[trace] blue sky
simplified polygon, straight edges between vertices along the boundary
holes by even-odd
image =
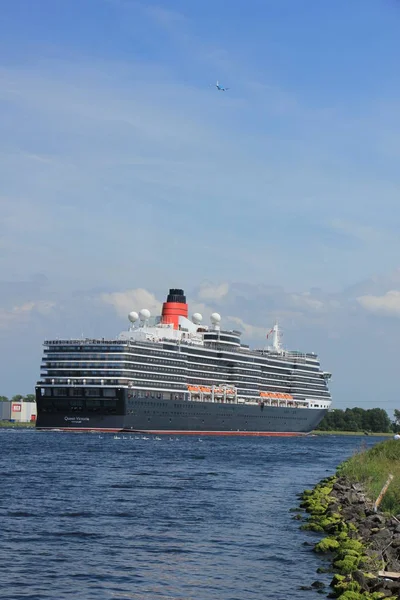
[[[30,392],[38,373],[42,338],[64,335],[114,335],[124,328],[124,311],[146,301],[156,309],[169,286],[184,287],[193,305],[207,313],[217,307],[228,323],[241,322],[247,341],[260,345],[272,319],[280,317],[288,346],[317,351],[326,368],[334,372],[332,387],[336,406],[383,406],[390,411],[397,406],[395,383],[400,311],[399,251],[400,127],[398,58],[400,47],[400,3],[393,0],[335,0],[277,0],[177,2],[139,2],[128,0],[3,0],[0,35],[0,344],[5,370],[2,393]],[[231,90],[221,94],[209,85],[218,79]],[[19,355],[17,365],[10,349]]]

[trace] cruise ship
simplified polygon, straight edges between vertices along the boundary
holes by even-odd
[[[149,434],[163,434],[289,436],[308,434],[317,427],[332,404],[328,384],[331,374],[322,370],[317,354],[286,350],[281,347],[280,334],[277,323],[268,333],[265,347],[253,350],[241,342],[241,332],[222,328],[220,314],[212,313],[209,325],[204,325],[202,315],[195,312],[190,319],[183,289],[170,289],[159,317],[152,317],[147,308],[128,314],[130,328],[113,339],[57,339],[45,341],[40,378],[36,386],[37,414],[36,428],[82,431],[139,432]]]

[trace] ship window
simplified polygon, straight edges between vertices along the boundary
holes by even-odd
[[[103,396],[106,397],[115,397],[116,395],[116,390],[112,388],[107,388],[103,389]]]
[[[82,396],[82,392],[83,390],[79,388],[72,388],[70,389],[69,390],[69,395],[74,397],[78,397]]]
[[[60,397],[68,395],[67,394],[67,390],[62,388],[54,388],[53,392],[54,396]]]
[[[97,397],[99,396],[99,392],[98,389],[88,388],[84,390],[86,398],[87,397]]]

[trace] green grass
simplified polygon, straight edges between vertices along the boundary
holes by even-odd
[[[34,422],[12,422],[5,420],[1,421],[0,419],[0,428],[32,428],[36,427]]]
[[[393,440],[386,440],[367,450],[363,447],[358,451],[349,459],[339,466],[338,470],[338,474],[346,476],[350,480],[354,482],[360,482],[365,487],[367,495],[371,501],[375,502],[383,486],[391,473],[394,477],[380,505],[380,509],[388,513],[396,515],[400,513],[400,440]]]

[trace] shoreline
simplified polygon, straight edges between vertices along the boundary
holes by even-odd
[[[35,422],[12,422],[4,420],[3,420],[1,421],[0,422],[0,428],[28,428],[30,429],[35,428]]]
[[[325,431],[315,430],[305,435],[309,436],[314,435],[322,436],[327,435],[346,436],[379,437],[392,437],[396,434],[392,433],[372,433],[358,432],[336,431]],[[28,428],[30,429],[35,428],[35,422],[12,422],[5,420],[0,421],[0,428]]]
[[[388,433],[388,432],[383,433],[371,432],[357,431],[353,432],[347,431],[331,431],[315,430],[310,434],[315,435],[333,435],[354,436],[377,437],[392,437],[396,434],[393,432]]]
[[[386,502],[386,512],[381,511],[374,503],[382,486],[379,483],[379,491],[371,491],[371,487],[361,483],[360,472],[351,470],[346,472],[346,467],[352,458],[338,466],[336,474],[321,481],[312,489],[305,490],[298,496],[300,500],[299,511],[292,518],[302,522],[300,529],[310,532],[311,536],[315,535],[315,541],[304,542],[325,560],[326,569],[321,565],[316,573],[329,573],[333,576],[328,588],[323,582],[318,581],[311,584],[310,589],[317,587],[327,593],[329,598],[338,598],[344,600],[377,600],[381,598],[400,598],[400,514],[396,514],[399,505]],[[385,440],[373,448],[379,450],[372,455],[372,459],[378,455],[390,456],[392,463],[386,463],[382,475],[386,478],[393,467],[393,461],[397,461],[397,442]],[[371,449],[358,454],[371,461]],[[295,508],[290,512],[296,512]]]

